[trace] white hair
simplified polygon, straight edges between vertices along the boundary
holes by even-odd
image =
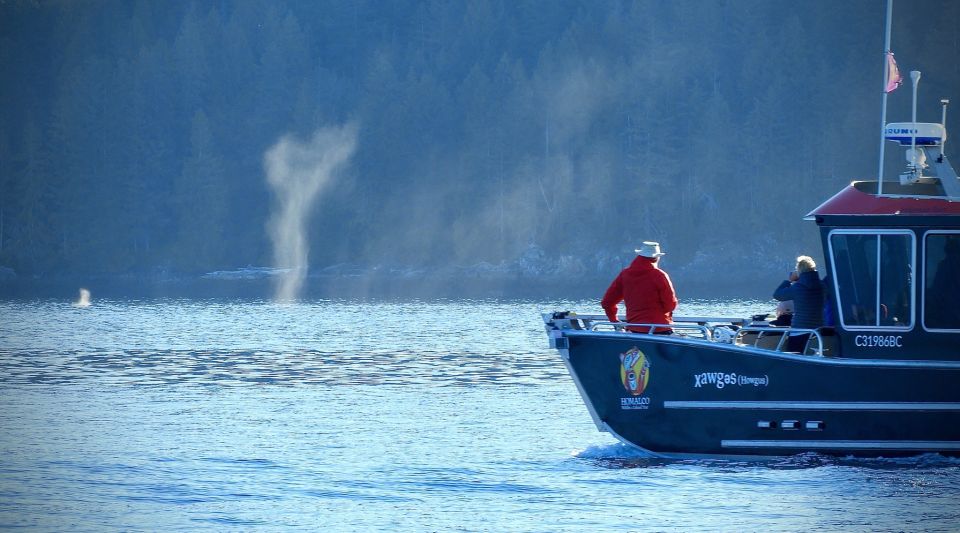
[[[796,268],[798,273],[802,273],[816,270],[816,264],[812,258],[808,256],[798,256],[797,259],[797,264]]]

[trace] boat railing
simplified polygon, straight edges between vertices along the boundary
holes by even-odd
[[[693,323],[687,323],[675,322],[671,324],[662,324],[619,322],[602,321],[593,323],[590,329],[592,331],[600,331],[608,328],[612,328],[616,331],[629,331],[633,333],[648,334],[653,334],[659,331],[667,331],[671,330],[675,334],[688,337],[692,336],[708,340],[712,338],[711,328],[707,326]]]
[[[803,328],[756,326],[746,326],[738,329],[733,339],[733,344],[740,345],[750,345],[754,347],[781,352],[785,351],[787,340],[790,336],[809,334],[810,336],[802,353],[820,356],[825,356],[825,347],[824,338],[820,330]],[[816,343],[815,350],[811,351],[814,338]]]
[[[710,341],[732,342],[733,333],[747,323],[747,319],[724,317],[675,317],[672,324],[632,323],[624,321],[612,322],[604,315],[588,314],[581,315],[571,312],[556,312],[542,315],[548,330],[577,330],[622,332],[627,331],[638,334],[655,334],[658,330],[671,329],[677,335],[688,337],[695,337]]]
[[[643,335],[657,334],[658,330],[672,329],[674,335],[739,346],[747,346],[779,352],[786,352],[787,340],[791,335],[810,335],[802,353],[821,357],[833,355],[835,348],[835,339],[832,328],[811,329],[791,327],[773,327],[769,325],[748,325],[747,319],[720,317],[675,317],[672,324],[632,323],[623,321],[611,322],[605,315],[591,314],[580,315],[569,311],[542,314],[553,344],[555,338],[563,337],[563,330],[575,330],[595,332],[628,333]]]

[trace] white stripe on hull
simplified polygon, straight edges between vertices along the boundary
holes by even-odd
[[[761,410],[812,410],[835,411],[912,411],[916,412],[931,411],[960,411],[960,403],[946,402],[828,402],[754,401],[663,401],[663,407],[669,409],[738,409]]]
[[[725,448],[782,448],[820,450],[897,450],[920,451],[960,450],[960,442],[956,441],[894,441],[818,440],[721,440],[721,446]]]

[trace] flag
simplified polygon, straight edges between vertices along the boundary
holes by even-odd
[[[892,52],[887,52],[886,55],[887,64],[886,75],[886,81],[885,92],[889,93],[896,89],[902,83],[902,78],[900,74]]]

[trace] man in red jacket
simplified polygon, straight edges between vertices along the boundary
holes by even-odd
[[[672,283],[667,273],[658,268],[659,258],[663,255],[657,242],[644,241],[640,248],[635,251],[638,255],[627,269],[625,269],[613,280],[600,303],[610,322],[617,322],[618,303],[625,302],[627,322],[643,324],[672,324],[672,313],[678,303]],[[656,328],[655,333],[664,334],[672,334],[672,328]],[[650,331],[650,327],[644,328],[627,328],[632,331],[645,333]]]

